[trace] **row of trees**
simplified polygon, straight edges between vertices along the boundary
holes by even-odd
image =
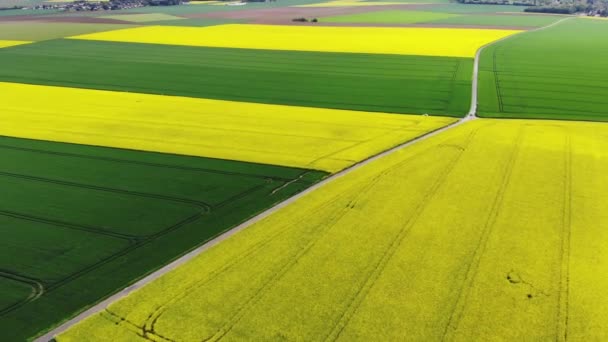
[[[586,2],[572,1],[558,1],[540,6],[530,7],[525,9],[526,12],[541,13],[572,14],[579,13],[583,13],[590,15],[608,16],[608,1],[597,1],[591,0]]]

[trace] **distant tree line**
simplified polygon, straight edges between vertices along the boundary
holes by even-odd
[[[143,2],[148,6],[168,6],[179,5],[183,2],[180,0],[147,0]]]
[[[586,3],[570,3],[566,2],[554,3],[546,5],[531,7],[525,9],[525,12],[540,13],[571,14],[580,13],[585,13],[592,16],[608,16],[608,3],[600,1],[595,2],[591,1]]]
[[[492,5],[503,5],[526,6],[535,6],[537,0],[530,0],[528,1],[524,0],[520,1],[500,0],[455,0],[459,3],[464,4],[469,4]]]
[[[92,1],[77,0],[73,2],[61,4],[52,4],[53,8],[58,8],[67,11],[98,11],[117,10],[142,7],[151,6],[169,6],[182,4],[182,0],[128,0]],[[43,9],[47,8],[41,7]],[[46,5],[38,5],[42,6]]]
[[[576,6],[565,6],[559,5],[557,6],[538,6],[527,8],[524,10],[525,12],[542,13],[567,14],[573,14],[581,11],[579,10],[578,10]]]

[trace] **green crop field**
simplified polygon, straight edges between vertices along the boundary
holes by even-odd
[[[403,23],[401,24],[416,23],[438,20],[458,16],[454,14],[434,12],[414,11],[400,11],[390,10],[388,11],[381,11],[367,12],[347,15],[343,15],[321,18],[321,22],[357,23]]]
[[[467,4],[452,3],[443,5],[429,7],[424,9],[424,11],[429,11],[451,13],[492,13],[515,12],[523,12],[526,6],[500,5]]]
[[[47,142],[1,137],[0,142],[0,185],[3,194],[0,198],[0,231],[3,237],[0,243],[0,328],[6,341],[21,340],[53,325],[207,240],[316,182],[324,176],[323,172],[230,161]]]
[[[127,91],[266,103],[401,113],[424,113],[459,116],[464,115],[470,103],[470,87],[472,60],[464,58],[280,51],[212,48],[69,40],[55,40],[0,50],[0,64],[13,67],[0,69],[0,81]]]
[[[33,22],[25,21],[19,22],[11,21],[9,22],[0,22],[0,39],[12,40],[37,41],[61,38],[74,35],[99,32],[134,27],[131,25],[116,24],[64,23]]]
[[[547,118],[608,121],[608,86],[605,81],[608,77],[608,42],[605,38],[608,33],[608,22],[599,20],[569,19],[545,30],[525,33],[491,46],[482,52],[480,68],[480,91],[479,110],[481,116],[492,117]]]
[[[430,23],[442,24],[463,25],[497,26],[511,26],[534,27],[546,26],[563,18],[563,16],[549,15],[486,15],[480,14],[478,15],[469,15],[455,16],[428,21]]]
[[[464,25],[495,26],[512,26],[533,27],[546,26],[563,18],[563,16],[551,15],[521,15],[513,14],[509,15],[489,14],[482,13],[469,15],[426,11],[402,10],[389,10],[385,11],[377,11],[327,17],[321,19],[321,22],[352,23],[368,23],[401,24],[426,23],[431,24]]]

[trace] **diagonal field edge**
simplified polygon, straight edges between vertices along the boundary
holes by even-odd
[[[537,29],[514,34],[484,45],[477,50],[474,61],[472,84],[471,106],[467,115],[459,120],[440,128],[422,135],[357,163],[333,175],[297,194],[277,204],[231,229],[223,233],[192,250],[120,291],[110,296],[57,327],[36,338],[33,342],[47,342],[86,318],[103,310],[111,304],[126,296],[194,258],[202,253],[241,231],[262,220],[279,210],[295,202],[299,199],[331,182],[344,176],[379,159],[424,140],[440,134],[445,131],[461,125],[469,121],[477,119],[476,113],[477,109],[478,89],[479,57],[483,49],[493,44],[523,33],[537,31],[551,27],[571,18],[569,17]]]
[[[109,305],[136,290],[157,279],[167,273],[192,259],[198,255],[239,232],[271,215],[277,211],[293,203],[299,199],[333,181],[346,175],[376,160],[421,141],[441,133],[447,130],[462,124],[476,118],[468,116],[455,122],[435,130],[422,135],[414,139],[396,146],[390,149],[362,161],[331,176],[284,201],[279,203],[233,228],[208,241],[202,245],[188,252],[172,262],[153,272],[129,286],[110,296],[54,329],[39,337],[34,340],[36,342],[47,342],[53,339],[53,337],[65,331],[82,320],[94,314],[103,310]]]

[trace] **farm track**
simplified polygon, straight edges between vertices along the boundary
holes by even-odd
[[[23,276],[0,270],[0,278],[6,274],[13,274],[13,277],[4,276],[28,284],[34,289],[39,288],[41,290],[36,290],[34,294],[26,299],[9,307],[0,310],[0,315],[4,314],[37,298],[44,292],[48,292],[82,275],[90,272],[101,266],[146,244],[172,231],[197,220],[210,213],[212,209],[220,208],[225,205],[231,200],[239,199],[263,188],[266,184],[262,184],[239,193],[229,199],[213,206],[192,201],[173,198],[170,200],[197,205],[201,210],[194,214],[181,219],[176,223],[161,230],[155,233],[147,235],[132,235],[113,232],[100,227],[88,226],[83,224],[60,221],[10,211],[0,210],[0,215],[50,225],[59,226],[64,228],[78,230],[124,240],[129,242],[128,246],[109,256],[95,263],[77,271],[63,278],[45,285],[43,281],[35,280],[29,280],[25,281],[21,279],[30,279]],[[69,183],[51,181],[50,183],[55,183],[66,186],[73,186],[82,187],[82,185]],[[126,191],[127,194],[136,196],[149,197],[148,194],[142,194]],[[107,188],[100,188],[104,191],[110,191],[114,192],[115,189]],[[98,190],[97,187],[85,186],[85,188],[90,188]],[[298,179],[294,179],[292,183],[302,182]],[[33,177],[35,181],[47,181]],[[269,177],[267,181],[272,183],[273,179]],[[1,177],[5,173],[0,173]],[[24,177],[29,180],[30,177]],[[11,174],[8,176],[15,176]]]
[[[128,246],[96,262],[66,276],[54,282],[45,284],[41,281],[33,280],[29,283],[33,289],[33,295],[7,308],[0,311],[0,316],[9,312],[38,298],[44,293],[48,293],[72,280],[90,272],[124,255],[153,241],[157,238],[183,226],[192,223],[205,215],[199,212],[184,219],[150,236],[144,237],[127,238],[123,236],[111,236],[115,238],[126,239],[131,243]],[[71,224],[24,216],[25,215],[4,212],[0,212],[0,215],[8,216],[35,222],[57,225],[66,228],[82,230],[87,230],[93,233],[110,236],[109,234],[102,233],[87,228]],[[0,276],[5,273],[1,271]],[[18,277],[25,279],[22,275]]]
[[[139,238],[134,235],[123,234],[109,231],[100,227],[90,226],[80,224],[76,224],[68,222],[60,221],[50,219],[12,211],[0,210],[0,215],[14,218],[22,220],[50,225],[57,226],[69,229],[84,231],[97,234],[115,238],[122,239],[129,241],[135,241]]]
[[[605,27],[586,26],[590,21],[568,17],[542,29],[553,28],[539,35],[521,36],[505,44],[493,47],[491,51],[486,51],[485,57],[493,53],[498,60],[498,64],[483,63],[482,68],[487,77],[481,79],[488,83],[495,82],[498,88],[496,94],[484,99],[480,113],[489,117],[504,118],[573,120],[578,121],[606,121],[606,100],[604,95],[608,89],[603,79],[608,70],[605,66],[588,64],[584,59],[576,60],[577,56],[589,55],[588,60],[602,60],[591,56],[595,54],[605,54],[605,47],[586,50],[586,42],[578,38],[590,36],[584,32],[593,32],[596,28],[599,35]],[[546,54],[556,55],[555,62],[545,63],[541,56]],[[559,37],[559,44],[551,45],[550,37]],[[582,33],[571,36],[567,34],[575,30]],[[564,23],[558,27],[553,27],[559,23]]]
[[[556,341],[567,341],[568,337],[568,328],[569,318],[568,313],[569,301],[570,273],[571,227],[572,217],[571,219],[572,201],[572,148],[571,137],[567,135],[565,141],[565,156],[564,161],[565,173],[563,181],[564,188],[563,209],[561,241],[559,288],[557,305],[558,307],[556,321]]]
[[[415,139],[399,145],[381,153],[360,162],[331,176],[302,192],[282,202],[259,214],[241,224],[209,241],[156,271],[102,301],[56,328],[35,339],[35,342],[47,342],[60,333],[65,331],[69,328],[87,317],[99,312],[104,311],[108,305],[133,292],[192,259],[198,255],[237,233],[260,221],[301,198],[330,182],[346,175],[357,169],[385,156],[414,144],[421,140],[437,135],[444,131],[467,122],[475,117],[468,116],[456,122],[431,132],[425,134]]]
[[[342,332],[355,314],[366,297],[382,274],[387,264],[399,248],[411,229],[416,223],[424,210],[432,198],[435,197],[438,190],[443,184],[459,161],[466,150],[466,147],[456,147],[457,151],[456,155],[453,159],[449,161],[442,173],[436,178],[434,183],[428,190],[414,211],[414,213],[401,228],[394,237],[387,248],[378,261],[373,264],[371,270],[364,276],[364,280],[362,285],[354,295],[348,301],[348,305],[336,322],[329,334],[324,340],[332,342],[338,340]],[[468,146],[476,133],[476,130],[470,133],[465,142],[465,146]],[[454,147],[447,145],[445,147]]]
[[[25,284],[31,287],[31,292],[29,296],[21,300],[6,307],[0,308],[0,315],[1,315],[29,302],[38,298],[45,293],[45,287],[43,283],[40,279],[35,279],[31,278],[5,270],[0,270],[0,278],[4,278],[8,279]]]
[[[512,149],[501,184],[492,204],[490,212],[482,229],[480,238],[472,256],[472,260],[467,263],[466,275],[458,293],[455,305],[452,309],[446,326],[444,332],[442,340],[453,340],[452,333],[456,331],[468,301],[468,296],[472,285],[478,272],[480,260],[486,249],[488,239],[492,231],[503,203],[504,195],[504,190],[508,187],[510,182],[514,164],[517,158],[523,138],[523,130],[520,130],[516,139],[515,145]]]
[[[479,48],[475,54],[473,70],[471,101],[470,109],[466,116],[455,122],[425,134],[361,161],[329,177],[299,193],[279,203],[233,228],[221,234],[120,291],[112,295],[59,326],[36,338],[34,342],[46,342],[93,314],[104,312],[109,314],[121,321],[125,321],[125,319],[107,310],[108,306],[189,261],[205,251],[258,222],[314,191],[337,179],[341,178],[377,160],[422,141],[440,134],[477,118],[478,96],[479,62],[481,53],[486,47],[524,33],[539,31],[559,24],[571,18],[565,18],[549,25],[496,40]],[[563,246],[565,254],[562,261],[562,281],[565,285],[565,296],[560,297],[560,312],[557,319],[559,329],[563,330],[563,336],[558,336],[559,340],[566,338],[567,330],[567,315],[560,313],[565,310],[567,314],[568,259],[569,237],[563,237]],[[144,327],[131,323],[138,330],[137,334],[149,340],[148,334],[167,341],[172,341],[170,338],[156,334],[154,330],[154,325],[162,314],[164,308],[157,308],[157,311],[150,314],[149,321]],[[240,318],[242,309],[227,324],[208,340],[220,340]],[[452,317],[446,327],[445,336],[449,335],[452,326],[458,321],[452,323]],[[340,332],[341,320],[336,326],[336,339]],[[383,261],[381,259],[377,269],[381,272]],[[377,270],[368,276],[375,279]],[[302,247],[301,253],[306,253],[307,245]],[[356,310],[358,300],[348,305],[354,304],[354,310]],[[571,193],[567,188],[567,197]],[[329,340],[336,340],[330,335]],[[483,236],[479,243],[483,244]],[[362,291],[363,297],[367,291]],[[395,239],[398,243],[399,236]],[[255,297],[252,304],[255,305]],[[179,300],[174,298],[170,301]],[[477,270],[473,266],[473,271]]]
[[[263,247],[290,231],[286,228],[294,224],[287,224],[284,229],[255,245],[251,249],[241,256],[220,269],[214,272],[211,277],[207,278],[202,282],[195,282],[189,287],[155,309],[148,317],[143,327],[131,322],[129,325],[141,328],[144,334],[156,334],[155,336],[160,337],[155,330],[155,325],[164,313],[165,307],[176,302],[189,295],[198,288],[202,287],[211,282],[219,276],[230,270],[257,253],[263,250]],[[262,285],[262,287],[251,297],[246,302],[251,304],[242,309],[230,320],[212,336],[208,337],[208,340],[220,340],[238,321],[248,311],[256,305],[257,298],[261,297],[262,293],[270,288],[298,262],[287,258],[287,262],[282,264],[279,271],[273,274],[270,280]],[[348,210],[355,206],[358,198],[364,194],[376,184],[381,178],[381,176],[400,166],[409,162],[412,158],[408,158],[390,169],[383,172],[367,184],[363,188],[354,199],[350,201],[349,205],[338,213],[334,213],[331,217],[331,225],[318,226],[321,230],[316,230],[316,233],[306,235],[312,237],[307,243],[304,250],[301,249],[296,255],[296,259],[298,259],[306,254],[306,251],[313,247],[316,242],[320,239],[320,235],[330,231],[333,225],[337,223],[346,214]],[[334,197],[333,202],[347,195],[343,193]],[[315,212],[322,209],[322,205],[319,206],[311,211]],[[303,216],[302,220],[306,220]]]
[[[301,223],[305,218],[304,216],[301,221],[294,223],[288,224],[277,233],[272,235],[268,238],[255,245],[249,250],[220,269],[213,272],[212,275],[201,282],[193,282],[193,285],[188,287],[183,291],[178,293],[168,301],[157,307],[153,313],[151,313],[141,329],[150,332],[155,332],[155,324],[163,313],[165,307],[178,301],[182,298],[189,295],[198,288],[202,287],[211,282],[219,276],[239,265],[241,262],[249,259],[258,252],[263,251],[263,247],[281,237],[285,233],[289,233],[288,227]],[[346,209],[354,208],[357,198],[368,191],[385,175],[411,161],[420,154],[416,154],[415,156],[404,160],[391,168],[384,171],[378,175],[370,182],[363,187],[353,201],[352,199]],[[288,272],[291,267],[294,263],[289,261],[281,266],[284,272]],[[331,202],[336,201],[347,195],[344,193],[334,196]],[[323,204],[322,204],[310,211],[314,213],[322,209]],[[136,324],[129,324],[133,326],[139,326]],[[344,211],[339,212],[343,215]],[[271,282],[277,282],[271,279]],[[335,223],[333,218],[331,221]],[[310,236],[315,234],[307,234]],[[264,287],[268,287],[267,283]],[[325,232],[327,229],[321,231]]]
[[[54,184],[71,187],[96,190],[101,191],[125,195],[138,196],[136,197],[150,198],[194,205],[198,207],[205,212],[209,212],[213,205],[199,201],[158,194],[146,193],[134,191],[112,188],[80,183],[64,181],[41,177],[31,176],[0,171],[0,177],[6,177],[22,179],[33,182],[37,182]]]

